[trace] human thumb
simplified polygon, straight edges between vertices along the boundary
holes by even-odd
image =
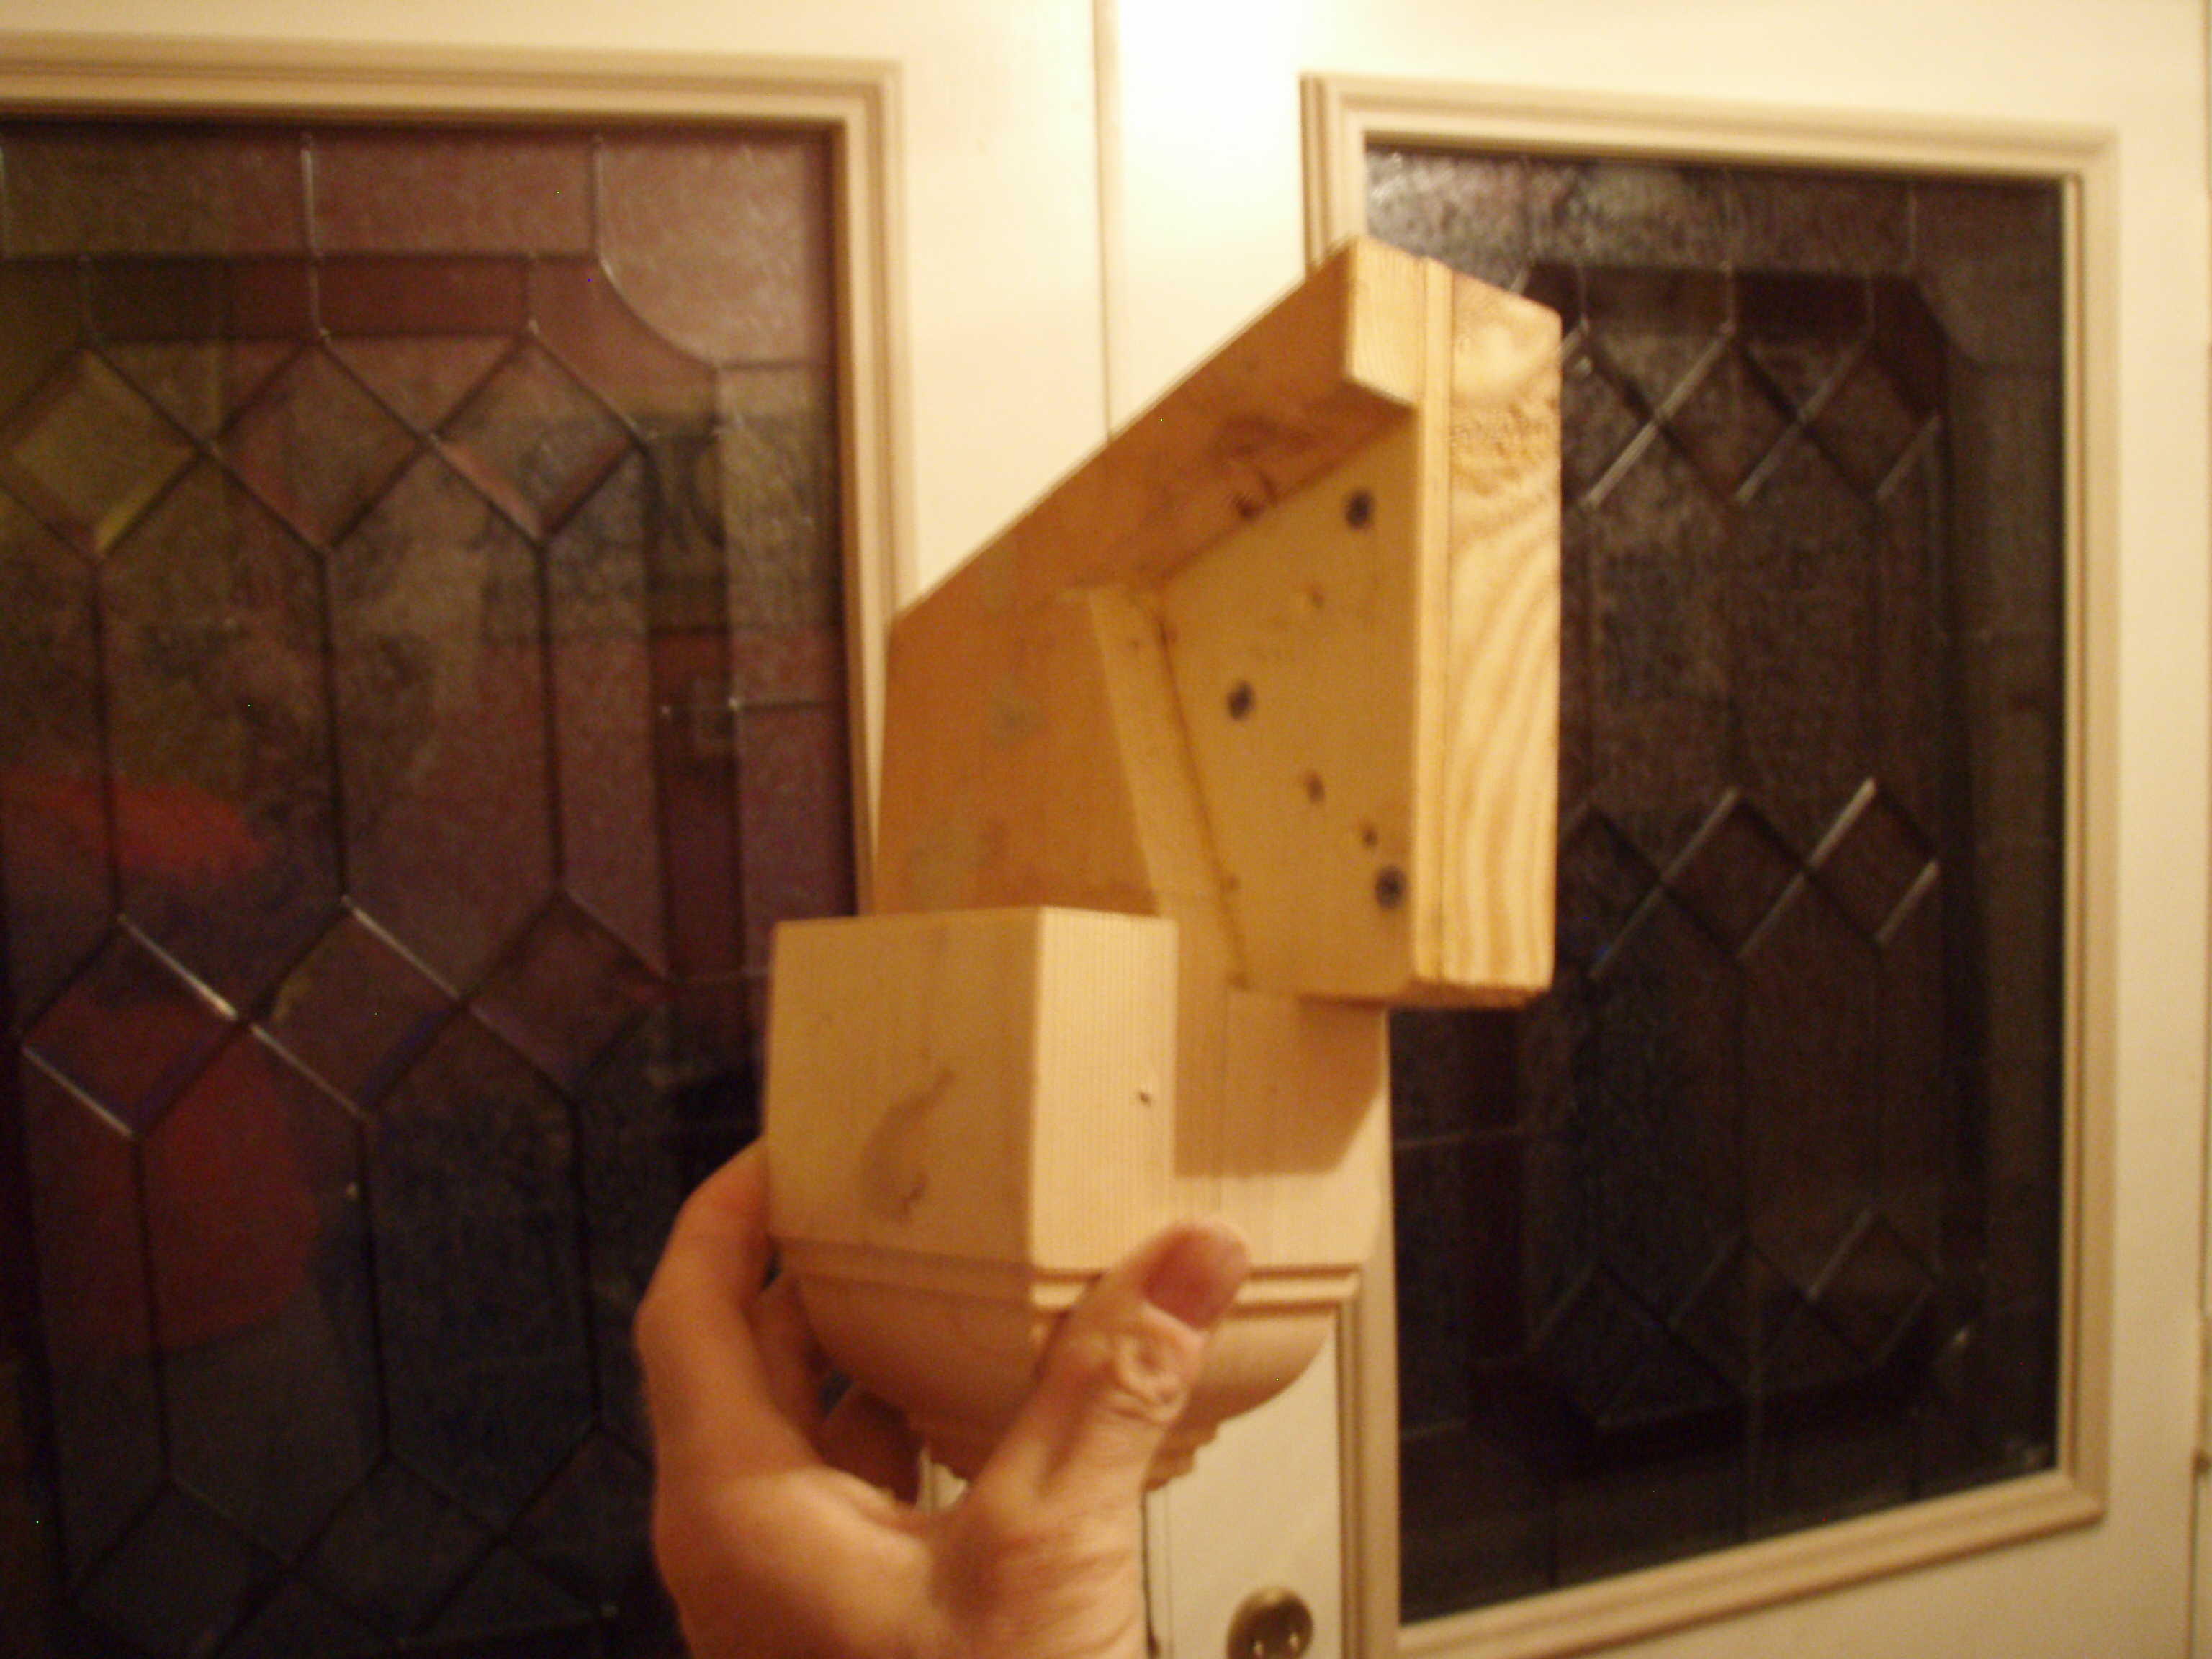
[[[1152,1459],[1187,1405],[1200,1370],[1208,1336],[1227,1312],[1251,1268],[1242,1237],[1223,1222],[1185,1223],[1157,1236],[1102,1277],[1064,1318],[1043,1356],[1034,1392],[977,1480],[1000,1498],[1072,1512],[1134,1503],[1143,1492]]]

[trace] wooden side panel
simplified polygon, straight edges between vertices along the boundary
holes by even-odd
[[[1174,924],[1148,918],[1030,908],[790,923],[778,929],[767,1097],[774,1232],[789,1244],[823,1243],[878,1258],[870,1276],[895,1282],[943,1261],[1004,1264],[1022,1271],[1098,1271],[1170,1216],[1174,1106],[1176,945]]]
[[[1416,808],[1416,701],[1420,658],[1414,583],[1420,538],[1419,424],[1409,414],[1373,445],[1230,538],[1167,583],[1161,599],[1185,728],[1250,985],[1285,993],[1382,1000],[1400,992],[1413,974],[1412,867]]]
[[[1113,763],[1117,748],[1091,609],[1080,593],[1014,612],[979,610],[973,588],[957,588],[904,621],[890,643],[890,694],[876,907],[885,913],[1045,904],[1143,914],[1156,910],[1130,775]]]
[[[1423,975],[1442,988],[1486,988],[1499,1001],[1516,1001],[1543,992],[1552,981],[1557,825],[1559,615],[1559,326],[1551,311],[1463,279],[1453,283],[1446,474],[1449,483],[1442,716],[1436,787],[1425,805],[1437,816],[1440,868],[1419,886],[1437,905]]]
[[[1038,958],[1037,1043],[1031,1154],[1030,1265],[1042,1273],[1096,1273],[1179,1215],[1173,1165],[1176,1115],[1177,931],[1172,921],[1048,910],[1041,918]]]
[[[1429,265],[1419,307],[1424,388],[1413,410],[1361,451],[1186,566],[1163,586],[1161,603],[1202,803],[1250,985],[1305,995],[1399,1002],[1517,1003],[1550,983],[1558,749],[1558,319],[1546,309]]]

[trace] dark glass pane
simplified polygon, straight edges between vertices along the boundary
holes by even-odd
[[[15,252],[0,267],[0,920],[12,1074],[0,1097],[0,1158],[23,1158],[22,1206],[0,1210],[0,1300],[40,1320],[0,1327],[0,1375],[51,1378],[28,1450],[1,1447],[0,1499],[53,1536],[24,1650],[174,1655],[665,1656],[677,1647],[645,1547],[648,1473],[630,1320],[678,1205],[706,1170],[755,1133],[766,931],[776,917],[849,908],[852,878],[827,141],[799,132],[252,129],[55,121],[0,125],[0,173]]]
[[[16,259],[0,266],[0,313],[9,325],[0,335],[0,403],[11,422],[19,404],[55,371],[76,345],[80,335],[82,280],[75,261]]]
[[[1413,252],[1438,259],[1500,288],[1516,289],[1528,258],[1528,173],[1518,157],[1427,154],[1412,149],[1376,148],[1368,152],[1366,211],[1370,233]]]
[[[819,135],[762,133],[738,144],[702,133],[671,131],[611,136],[602,148],[598,174],[606,267],[618,287],[657,331],[699,358],[718,364],[786,361],[826,362],[829,337],[830,149]]]
[[[305,258],[125,258],[97,261],[81,270],[93,323],[110,353],[154,342],[218,356],[241,349],[249,343],[259,349],[274,349],[279,342],[304,340],[314,332],[313,298],[317,266]]]
[[[27,1049],[79,1091],[94,1108],[134,1133],[149,1127],[210,1058],[225,1034],[225,1012],[205,991],[132,933],[116,933],[28,1033]]]
[[[483,383],[510,349],[510,339],[501,335],[395,335],[334,337],[330,349],[374,396],[410,425],[424,432],[437,428],[452,416],[464,398]]]
[[[532,1652],[556,1656],[567,1650],[582,1658],[591,1653],[590,1605],[572,1596],[554,1579],[509,1548],[495,1548],[430,1627],[429,1640],[458,1639],[528,1632]]]
[[[1804,270],[1870,274],[1907,270],[1911,259],[1911,185],[1900,178],[1862,174],[1827,174],[1796,169],[1779,173],[1749,167],[1734,174],[1734,262],[1754,270]]]
[[[452,1501],[395,1462],[385,1462],[350,1494],[303,1564],[304,1577],[333,1602],[380,1632],[378,1652],[393,1652],[393,1640],[414,1631],[432,1617],[486,1550],[493,1536]]]
[[[515,1539],[524,1555],[574,1599],[586,1605],[604,1604],[636,1593],[643,1565],[636,1545],[647,1523],[651,1490],[650,1468],[641,1455],[603,1435],[594,1435],[546,1488],[516,1528]]]
[[[117,1125],[64,1089],[40,1067],[26,1066],[20,1079],[33,1213],[41,1245],[38,1262],[46,1362],[53,1380],[50,1416],[58,1458],[57,1493],[63,1555],[72,1574],[81,1575],[108,1549],[158,1488],[162,1471],[161,1404],[150,1358],[155,1348],[133,1151]]]
[[[599,265],[591,261],[533,260],[528,272],[531,312],[541,337],[569,368],[615,407],[662,422],[694,423],[712,417],[714,377],[708,366],[683,351],[648,325]]]
[[[731,584],[729,622],[739,629],[835,629],[839,623],[842,599],[834,478],[833,411],[824,377],[817,373],[744,371],[720,376],[720,492],[730,553],[742,577]]]
[[[513,334],[525,325],[524,270],[520,261],[449,258],[331,258],[317,265],[319,313],[323,327],[339,336]]]
[[[364,1659],[380,1650],[375,1635],[364,1623],[336,1607],[329,1600],[295,1580],[285,1583],[259,1608],[222,1651],[226,1659],[294,1659],[294,1656],[313,1655],[318,1659]]]
[[[106,934],[113,905],[111,808],[102,774],[99,635],[93,567],[12,502],[0,496],[0,876],[10,897],[8,964],[21,1018],[52,997]]]
[[[473,1004],[477,1015],[555,1083],[573,1090],[626,1026],[661,998],[659,983],[649,970],[625,951],[621,943],[574,906],[557,900],[538,917],[519,945],[499,967]]]
[[[441,429],[441,448],[451,464],[535,538],[548,535],[627,453],[627,434],[610,412],[543,350],[526,347],[508,356]]]
[[[323,665],[325,624],[320,574],[308,548],[213,466],[195,466],[107,558],[106,579],[109,757],[124,909],[145,933],[237,1007],[252,1002],[321,931],[339,899],[335,790]]]
[[[15,255],[100,253],[258,253],[301,250],[306,226],[301,161],[296,141],[281,131],[185,126],[20,123],[0,131],[8,161],[5,180],[9,249]]]
[[[1708,494],[1687,459],[1669,444],[1650,444],[1608,489],[1602,506],[1577,516],[1566,531],[1568,554],[1581,568],[1589,607],[1586,698],[1593,805],[1654,864],[1662,866],[1676,858],[1726,788],[1742,721],[1729,698],[1738,668],[1731,617],[1741,603],[1729,550],[1730,517]]]
[[[643,459],[633,454],[572,517],[546,549],[552,685],[566,890],[642,959],[665,969],[666,917],[660,851],[640,829],[656,819],[655,732],[647,562],[659,494],[651,489]]]
[[[368,1176],[392,1449],[487,1524],[505,1527],[580,1442],[591,1424],[593,1402],[577,1230],[574,1135],[567,1109],[544,1082],[471,1020],[453,1024],[378,1109],[371,1131]]]
[[[121,374],[196,438],[211,440],[267,383],[292,355],[293,346],[285,341],[194,341],[177,343],[156,342],[113,343],[106,354]]]
[[[361,1104],[372,1103],[436,1031],[452,1006],[439,986],[388,937],[356,913],[339,919],[282,984],[266,1028],[289,1055],[332,1091]]]
[[[1528,157],[1529,248],[1534,258],[1697,269],[1717,265],[1725,259],[1730,240],[1730,203],[1719,170],[1609,159],[1576,160]]]
[[[69,359],[8,416],[0,431],[0,481],[48,524],[89,553],[104,551],[121,536],[151,501],[186,465],[193,453],[187,440],[149,401],[98,357],[82,351]]]
[[[313,348],[298,353],[267,380],[224,432],[220,444],[225,460],[267,504],[310,541],[325,544],[344,533],[398,473],[415,448],[415,439],[325,349]]]
[[[741,714],[738,726],[740,811],[743,823],[809,822],[823,825],[828,832],[808,842],[793,838],[748,836],[740,853],[747,933],[747,967],[766,971],[773,927],[779,921],[837,914],[853,885],[849,760],[843,740],[848,724],[842,702],[756,708]]]
[[[265,1047],[247,1038],[231,1044],[146,1139],[144,1176],[155,1322],[163,1347],[172,1464],[178,1479],[239,1529],[281,1555],[295,1553],[371,1465],[375,1439],[374,1380],[365,1367],[373,1339],[356,1215],[360,1174],[355,1126],[348,1115]]]
[[[554,875],[547,787],[540,598],[535,556],[523,535],[452,469],[426,457],[410,468],[332,555],[331,580],[341,765],[349,818],[347,848],[351,890],[363,910],[456,988],[472,983],[550,890]]]
[[[339,130],[319,131],[313,139],[315,246],[327,253],[412,252],[587,252],[592,249],[591,138],[577,132]]]
[[[1562,744],[1557,983],[1522,1015],[1403,1014],[1394,1024],[1406,1609],[1424,1618],[2049,1466],[2056,1401],[2063,1005],[2063,599],[2057,191],[2051,185],[1380,148],[1369,157],[1370,222],[1384,234],[1557,307],[1564,334]]]
[[[1784,908],[1744,955],[1743,1091],[1749,1105],[1742,1157],[1753,1246],[1810,1297],[1826,1282],[1878,1172],[1876,953],[1816,890],[1807,887]]]
[[[242,1616],[272,1574],[269,1563],[216,1516],[181,1492],[166,1491],[85,1587],[83,1602],[94,1617],[134,1645],[131,1651],[170,1654],[207,1653]]]

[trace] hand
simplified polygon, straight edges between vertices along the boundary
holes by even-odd
[[[1002,1442],[956,1505],[933,1515],[911,1507],[917,1452],[894,1412],[855,1391],[825,1419],[816,1404],[823,1364],[789,1280],[761,1290],[768,1262],[764,1163],[757,1147],[726,1164],[685,1203],[637,1316],[636,1337],[646,1378],[657,1463],[653,1528],[657,1558],[697,1659],[1137,1659],[1147,1648],[1142,1596],[1140,1501],[1148,1464],[1190,1395],[1209,1334],[1249,1271],[1243,1244],[1220,1224],[1191,1223],[1164,1232],[1103,1277],[1063,1320],[1041,1363],[1035,1390]]]

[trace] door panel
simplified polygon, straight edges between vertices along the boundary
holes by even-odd
[[[2038,1543],[1954,1558],[1974,1494],[1905,1508],[1865,1564],[1825,1569],[1864,1583],[1846,1592],[1756,1609],[1790,1592],[1782,1556],[1823,1556],[1848,1526],[1710,1559],[1710,1570],[1668,1582],[1653,1574],[1591,1587],[1571,1611],[1543,1597],[1506,1602],[1491,1622],[1441,1620],[1406,1631],[1408,1649],[1447,1653],[1542,1651],[1565,1639],[1671,1656],[1764,1651],[2177,1651],[2186,1621],[2194,1266],[2201,1176],[2148,1155],[2160,1137],[2194,1146],[2201,1134],[2203,882],[2169,836],[2203,840],[2205,776],[2196,758],[2205,662],[2201,615],[2177,626],[2152,596],[2175,580],[2197,601],[2197,538],[2115,539],[2120,523],[2201,522],[2204,481],[2201,355],[2163,359],[2146,327],[2093,307],[2068,347],[2085,380],[2077,605],[2075,767],[2087,766],[2068,904],[2076,908],[2065,1066],[2083,1104],[2062,1184],[2074,1349],[2090,1359],[2065,1385],[2059,1455],[2069,1474],[1997,1485],[2060,1531]],[[1454,78],[1516,89],[1490,94],[1507,130],[1553,145],[1562,107],[1621,134],[1658,122],[1674,153],[1746,155],[1762,121],[1807,135],[1816,154],[1841,161],[1855,130],[1868,155],[1902,162],[1908,127],[1942,138],[1945,115],[1966,110],[2036,131],[2055,118],[2095,129],[2063,136],[2095,151],[2108,132],[2195,167],[2203,80],[2184,7],[2160,12],[2171,72],[2158,73],[2147,40],[2101,43],[2087,9],[2046,8],[2041,36],[1995,47],[1968,7],[1898,9],[1796,5],[1771,40],[1737,36],[1727,9],[1586,5],[1539,13],[1408,3],[1368,9],[1356,20],[1296,5],[1245,31],[1200,93],[1165,58],[1191,9],[1133,0],[1119,7],[1121,236],[1130,246],[1116,384],[1139,398],[1150,375],[1296,274],[1282,247],[1299,210],[1277,191],[1294,139],[1268,104],[1276,83],[1320,64],[1356,66],[1407,94],[1389,136],[1458,135],[1433,88]],[[2103,178],[2122,230],[2094,227],[2067,255],[2096,283],[2151,283],[2186,318],[2203,309],[2203,202],[2155,166]],[[2180,696],[2191,732],[2179,770],[2152,757],[2176,752],[2125,712],[2160,694]],[[2083,54],[2110,68],[2118,55],[2156,103],[2118,96]],[[1723,104],[1701,129],[1670,99],[1690,88]],[[1491,1551],[1526,1514],[1510,1508],[1467,1544]],[[1206,7],[1197,32],[1255,22],[1238,7]],[[1401,1370],[1395,1382],[1433,1402],[1439,1376]],[[1680,1619],[1694,1628],[1624,1646],[1638,1630]],[[1790,113],[1804,105],[1883,112],[1860,118]],[[1358,186],[1308,171],[1313,198]],[[1936,72],[1964,52],[1978,64],[1968,81]],[[1173,268],[1177,306],[1148,280]]]

